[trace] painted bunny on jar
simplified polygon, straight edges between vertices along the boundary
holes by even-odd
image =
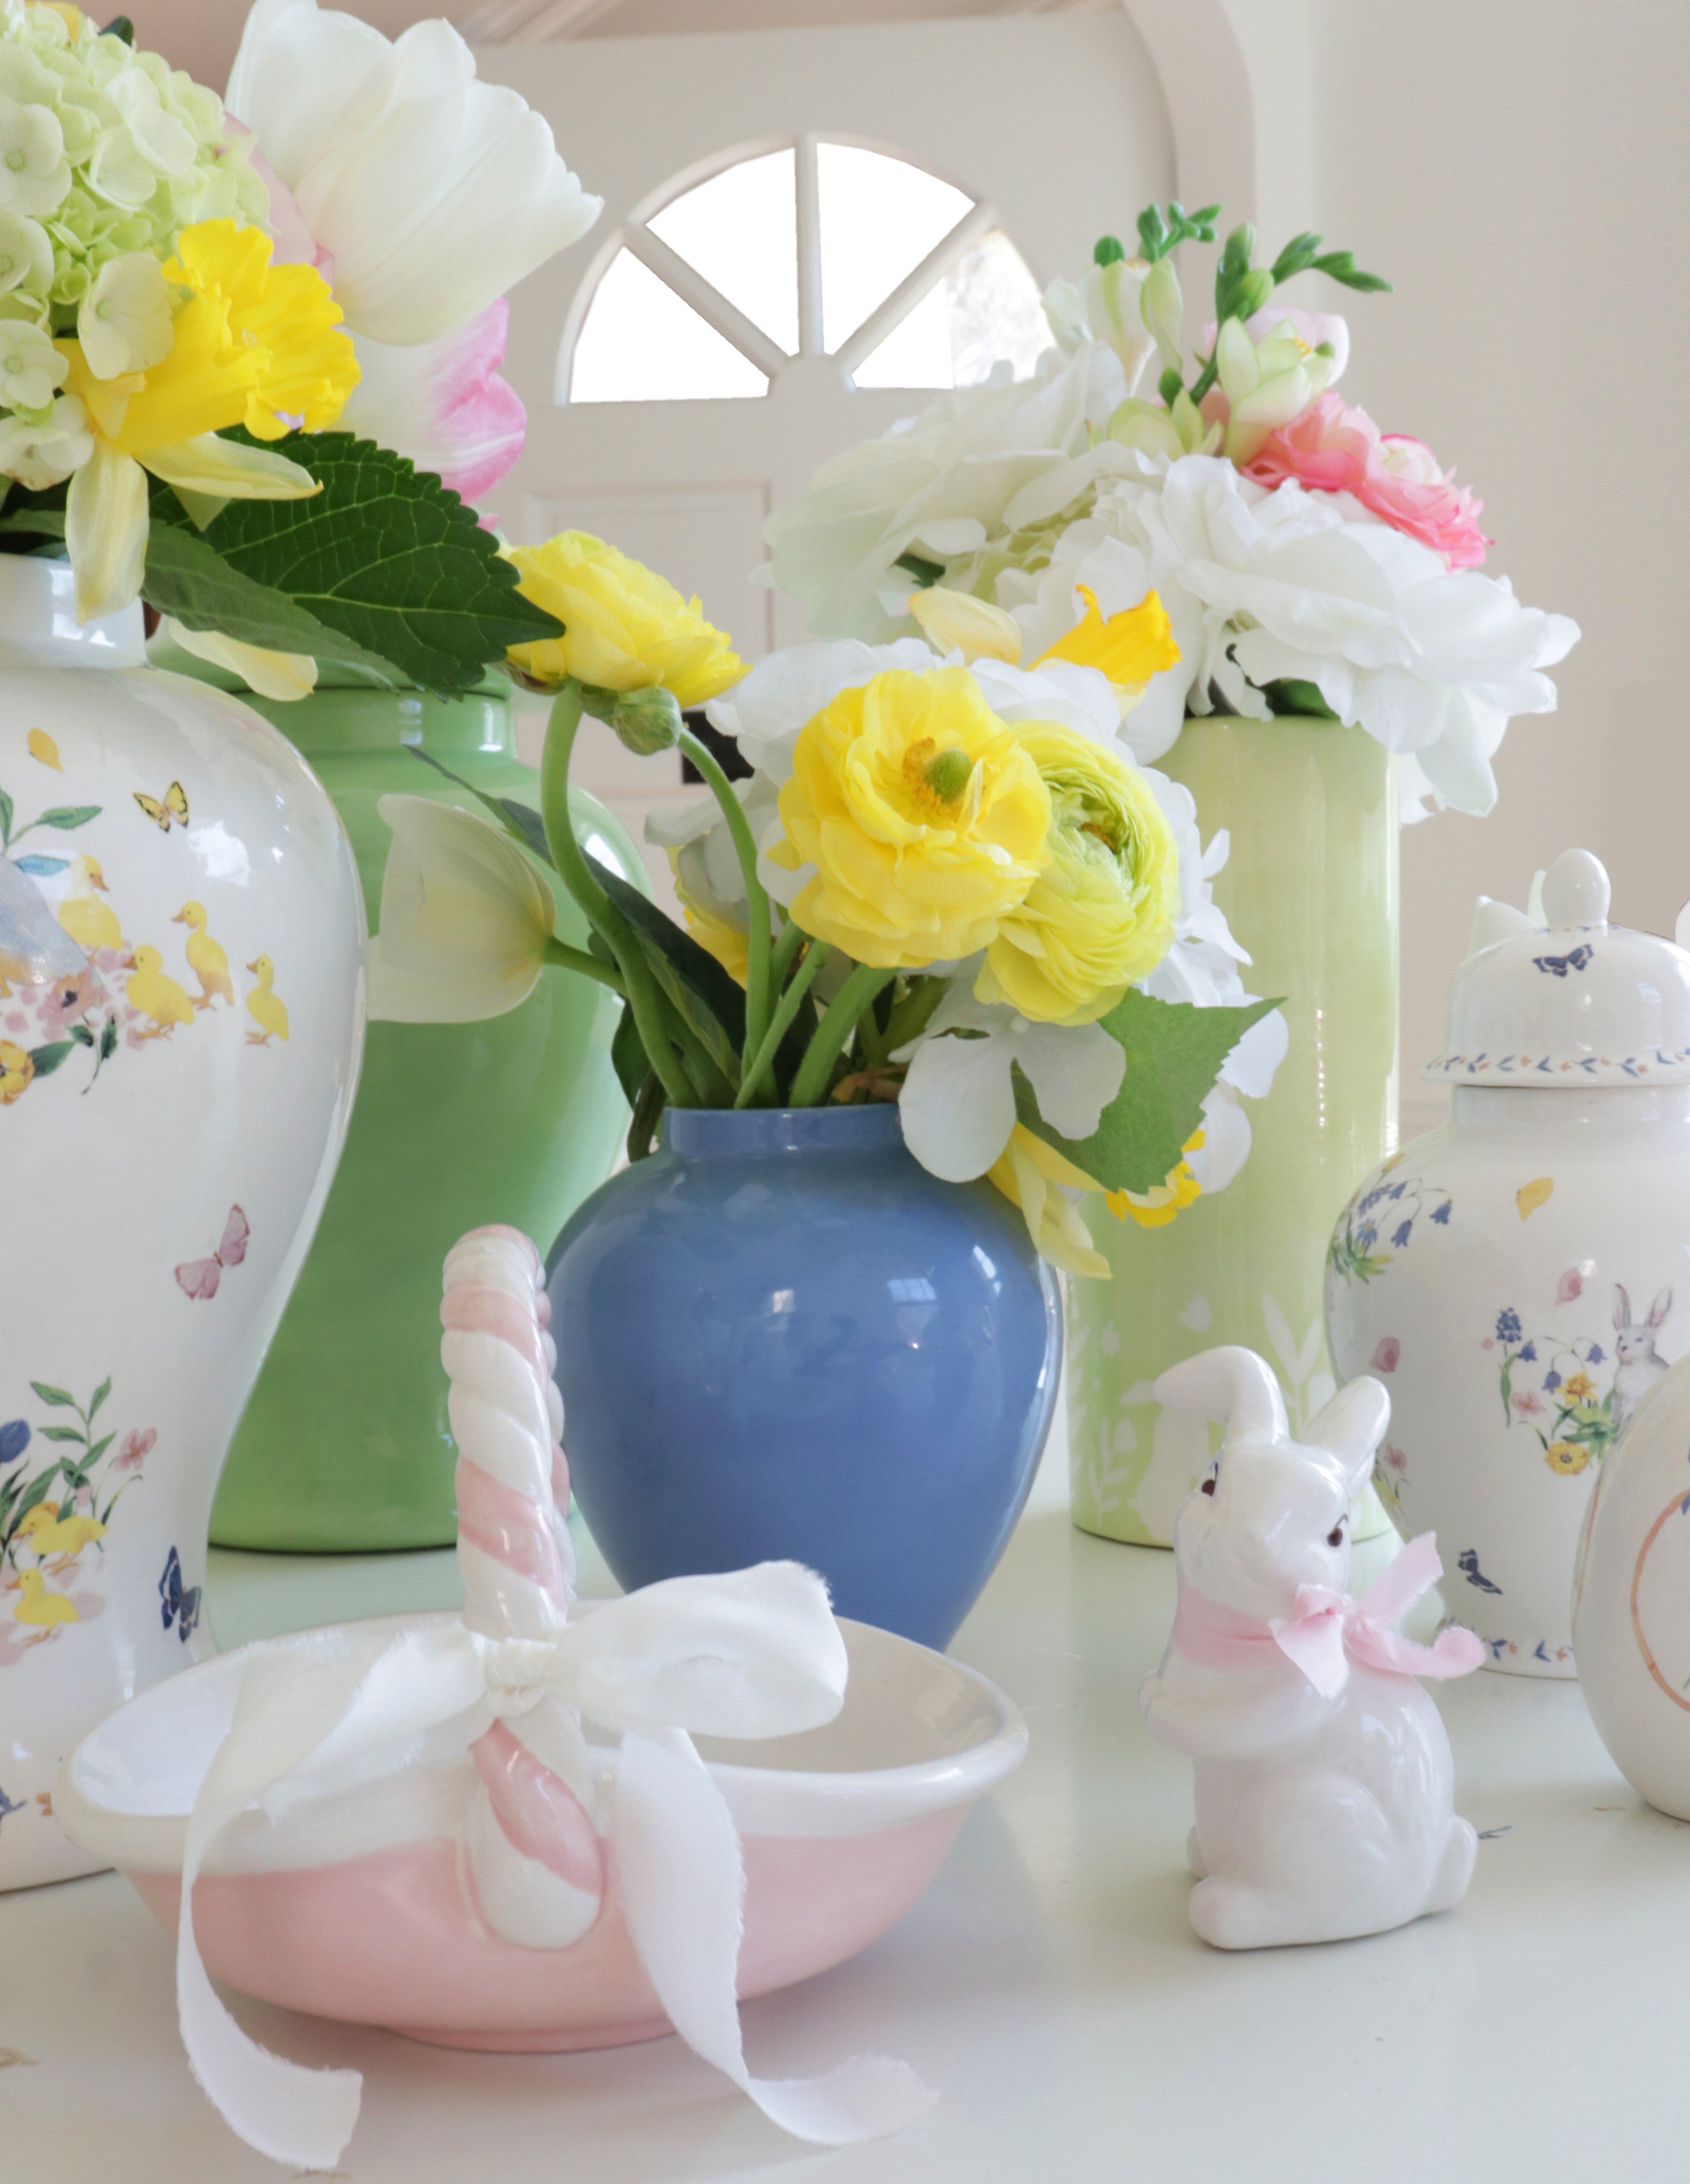
[[[1449,1629],[1428,1649],[1389,1628],[1441,1573],[1431,1535],[1410,1543],[1361,1602],[1347,1597],[1350,1511],[1389,1419],[1390,1399],[1378,1380],[1362,1377],[1338,1391],[1294,1444],[1277,1379],[1261,1357],[1227,1346],[1191,1358],[1157,1380],[1157,1400],[1226,1423],[1222,1452],[1179,1512],[1174,1537],[1180,1596],[1173,1634],[1160,1670],[1145,1680],[1140,1702],[1151,1733],[1196,1761],[1196,1819],[1187,1851],[1198,1881],[1188,1902],[1192,1927],[1212,1945],[1230,1949],[1335,1940],[1380,1931],[1456,1904],[1471,1880],[1477,1841],[1471,1825],[1453,1814],[1453,1758],[1442,1721],[1416,1677],[1458,1675],[1480,1665],[1483,1648],[1470,1631]]]
[[[1654,1337],[1671,1309],[1673,1292],[1669,1285],[1656,1295],[1643,1328],[1633,1327],[1629,1295],[1624,1285],[1615,1284],[1614,1318],[1617,1364],[1613,1383],[1611,1415],[1616,1434],[1655,1383],[1669,1370],[1669,1362],[1658,1355]]]

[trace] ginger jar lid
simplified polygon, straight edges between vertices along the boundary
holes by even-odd
[[[1542,920],[1481,897],[1471,950],[1451,983],[1446,1004],[1445,1051],[1422,1072],[1428,1078],[1479,1085],[1578,1088],[1587,1086],[1690,1083],[1690,952],[1659,937],[1607,923],[1611,890],[1606,870],[1592,854],[1576,848],[1559,855],[1542,878]]]

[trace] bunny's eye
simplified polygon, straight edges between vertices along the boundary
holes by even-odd
[[[1347,1518],[1341,1518],[1339,1522],[1327,1535],[1327,1544],[1333,1548],[1339,1548],[1343,1543],[1345,1525]]]
[[[1218,1462],[1211,1468],[1201,1484],[1200,1491],[1205,1495],[1212,1497],[1216,1494],[1219,1468]]]

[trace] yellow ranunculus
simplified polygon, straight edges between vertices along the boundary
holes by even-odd
[[[1118,1219],[1132,1218],[1139,1226],[1152,1228],[1168,1225],[1200,1195],[1201,1185],[1183,1157],[1163,1184],[1145,1194],[1134,1194],[1123,1190],[1107,1194],[1105,1201],[1110,1212]],[[1200,1129],[1187,1140],[1181,1151],[1187,1153],[1202,1148],[1206,1134]]]
[[[1002,1155],[987,1173],[991,1183],[1023,1212],[1033,1242],[1042,1256],[1074,1276],[1108,1279],[1113,1273],[1107,1262],[1092,1245],[1083,1217],[1059,1185],[1095,1192],[1102,1187],[1025,1126],[1017,1123]]]
[[[510,549],[507,556],[520,571],[522,593],[566,625],[563,637],[513,647],[510,660],[530,681],[555,688],[573,677],[583,684],[622,693],[661,685],[685,708],[701,705],[740,678],[745,671],[728,636],[706,621],[698,598],[687,601],[666,580],[589,533],[566,531],[540,546]]]
[[[983,1001],[1007,1001],[1028,1018],[1065,1023],[1091,1022],[1117,1005],[1129,985],[1152,972],[1171,944],[1180,904],[1179,850],[1173,833],[1144,777],[1117,753],[1057,723],[1029,722],[1016,731],[1049,790],[1052,811],[1050,861],[1018,906],[1004,915],[974,989]]]
[[[1002,919],[1018,908],[1048,860],[1051,797],[1022,738],[992,712],[969,671],[956,666],[921,671],[889,671],[839,694],[804,727],[795,747],[792,774],[778,800],[785,838],[767,852],[770,862],[790,871],[816,866],[789,907],[802,928],[867,965],[906,968],[969,955],[994,939]]]
[[[1035,666],[1054,660],[1097,668],[1116,688],[1138,691],[1156,674],[1178,663],[1181,655],[1157,592],[1149,591],[1137,606],[1103,619],[1095,594],[1085,585],[1076,587],[1085,606],[1082,619],[1040,656]]]

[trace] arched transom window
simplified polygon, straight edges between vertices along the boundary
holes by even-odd
[[[990,206],[908,159],[849,142],[810,135],[739,157],[627,226],[572,321],[559,361],[557,400],[572,404],[761,397],[795,359],[829,356],[856,387],[945,388],[979,383],[1001,358],[1024,376],[1049,341],[1035,280]]]

